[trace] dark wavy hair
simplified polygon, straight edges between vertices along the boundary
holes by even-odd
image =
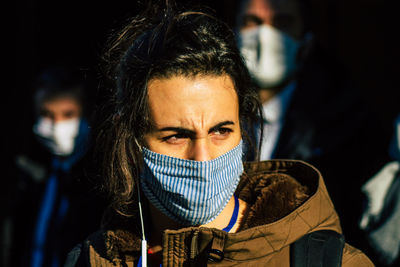
[[[112,35],[103,54],[104,76],[106,80],[104,84],[111,94],[108,100],[108,106],[103,108],[108,112],[100,127],[98,138],[97,155],[101,155],[102,176],[104,179],[103,188],[109,193],[111,208],[125,215],[131,215],[135,213],[136,192],[135,182],[140,175],[142,163],[141,147],[143,143],[143,138],[151,126],[148,102],[147,83],[154,78],[167,78],[177,75],[192,77],[198,75],[228,75],[232,78],[239,101],[239,113],[243,139],[252,147],[252,151],[258,151],[252,143],[256,136],[262,136],[249,129],[254,129],[254,125],[261,123],[262,119],[261,109],[255,89],[236,44],[233,32],[226,24],[215,17],[212,12],[204,8],[190,9],[180,9],[169,1],[165,3],[156,3],[149,1],[148,6],[140,15],[133,17],[125,27]]]

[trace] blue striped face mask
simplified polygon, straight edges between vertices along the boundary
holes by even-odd
[[[207,161],[198,161],[181,159],[160,154],[151,151],[143,147],[143,155],[145,164],[141,179],[141,187],[148,200],[157,208],[167,216],[183,225],[200,225],[209,223],[216,218],[225,207],[233,195],[243,172],[242,151],[243,142],[241,140],[238,146],[217,158]]]

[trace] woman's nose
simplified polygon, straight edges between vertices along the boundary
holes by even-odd
[[[196,139],[192,141],[192,145],[190,146],[189,157],[190,160],[203,161],[207,161],[212,159],[212,157],[211,148],[208,140],[206,139]]]

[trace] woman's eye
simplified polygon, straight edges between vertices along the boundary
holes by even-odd
[[[182,134],[175,134],[177,135],[172,135],[162,138],[163,140],[164,141],[170,144],[181,144],[185,142],[187,138],[187,136]]]
[[[231,129],[227,128],[222,128],[218,129],[214,131],[213,130],[213,135],[218,138],[225,138],[229,136],[229,135],[232,131]]]

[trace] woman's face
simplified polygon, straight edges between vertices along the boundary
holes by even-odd
[[[175,76],[164,79],[151,79],[148,84],[148,95],[152,124],[152,128],[145,136],[145,141],[148,149],[158,153],[179,158],[200,161],[207,161],[218,157],[232,149],[239,144],[241,137],[239,118],[238,98],[231,79],[228,75],[216,76],[209,76],[205,75],[193,77]]]

